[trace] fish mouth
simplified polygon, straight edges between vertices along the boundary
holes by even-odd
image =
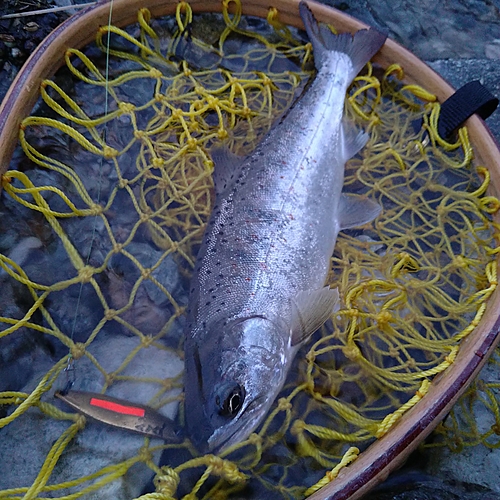
[[[232,446],[247,438],[258,425],[261,421],[260,415],[266,415],[268,408],[266,404],[267,400],[266,396],[260,396],[251,402],[245,407],[243,407],[239,416],[224,429],[217,429],[208,439],[206,443],[206,448],[203,453],[220,454]],[[227,435],[228,426],[236,427],[232,433]],[[247,421],[241,424],[242,419]],[[272,404],[272,400],[268,405]],[[260,412],[256,415],[254,414]]]
[[[251,433],[254,427],[253,427],[246,433],[246,426],[236,429],[230,436],[223,435],[217,436],[217,431],[208,439],[206,453],[220,454],[235,444],[245,439],[240,436],[245,436],[245,437]]]

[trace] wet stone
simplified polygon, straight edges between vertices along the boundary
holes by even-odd
[[[449,58],[484,58],[486,43],[498,37],[500,26],[500,9],[497,2],[486,2],[471,0],[451,2],[435,2],[431,0],[416,2],[409,0],[381,0],[349,0],[341,2],[333,0],[327,0],[322,3],[338,8],[348,14],[359,19],[372,26],[389,30],[389,36],[425,60]]]
[[[500,485],[498,481],[500,474],[500,456],[498,449],[492,448],[479,444],[479,445],[466,447],[458,453],[446,447],[438,447],[427,453],[427,462],[425,468],[427,472],[442,480],[452,479],[456,481],[463,481],[481,486],[497,494],[490,498],[500,498]],[[492,429],[495,424],[495,417],[491,410],[483,404],[477,398],[472,403],[471,411],[475,421],[477,435],[482,435]],[[481,391],[481,383],[498,383],[498,365],[489,361],[481,371],[475,383],[478,395],[487,401],[488,397]],[[466,429],[468,424],[461,420],[462,416],[460,412],[456,410],[456,417]]]
[[[103,332],[88,348],[88,351],[108,374],[133,378],[135,380],[115,380],[105,394],[140,404],[148,404],[155,396],[161,387],[160,383],[165,380],[177,377],[182,373],[183,363],[177,355],[170,350],[164,349],[154,346],[142,347],[124,369],[120,369],[128,355],[142,344],[138,337],[119,337]],[[72,388],[79,391],[101,392],[106,380],[89,358],[84,356],[74,362],[75,372],[75,383]],[[168,417],[173,419],[176,415],[178,403],[174,402],[164,406],[159,412]],[[62,374],[49,396],[64,386],[66,374]],[[174,397],[180,395],[180,387],[168,392],[169,396]],[[148,382],[143,379],[157,379],[158,383]],[[61,408],[66,406],[58,403]]]
[[[37,477],[51,447],[66,429],[70,426],[69,422],[49,419],[32,409],[22,418],[18,418],[3,430],[0,442],[0,453],[6,468],[0,482],[2,489],[6,488],[23,487],[31,485]],[[121,462],[138,453],[144,442],[144,436],[124,434],[124,431],[88,421],[85,427],[68,446],[51,475],[51,482],[59,483],[72,480],[81,475],[80,471],[90,474],[110,465]],[[129,470],[125,475],[85,497],[94,500],[106,498],[120,500],[129,500],[140,495],[142,491],[142,485],[150,479],[152,471],[143,464],[138,464]],[[55,496],[73,493],[81,488],[73,488],[58,492]],[[160,453],[156,452],[152,458],[157,461]]]
[[[3,429],[0,441],[0,454],[4,468],[0,484],[1,489],[26,486],[34,482],[52,445],[69,426],[71,422],[52,419],[43,415],[33,408]],[[51,477],[51,481],[58,483],[71,480],[85,472],[89,474],[137,455],[144,444],[144,436],[105,425],[88,418],[84,428],[66,448]],[[161,384],[143,380],[155,378],[160,382],[165,379],[178,377],[183,369],[183,362],[171,351],[151,346],[142,349],[119,374],[128,377],[134,377],[137,381],[132,384],[129,380],[115,381],[106,394],[140,404],[147,404],[156,396]],[[103,334],[89,346],[89,351],[108,374],[117,371],[129,353],[141,343],[138,339]],[[145,465],[140,463],[130,469],[124,476],[85,498],[108,498],[128,500],[140,495],[144,486],[151,477],[153,472]],[[75,361],[75,382],[73,389],[100,393],[105,381],[102,374],[86,356]],[[38,356],[31,366],[31,381],[18,390],[25,392],[33,390],[37,383],[54,362],[45,356]],[[52,395],[66,385],[66,373],[63,373],[43,400],[55,405],[66,411],[73,411]],[[166,405],[158,411],[167,417],[173,418],[177,411],[177,401]],[[179,395],[180,388],[170,390],[167,394],[172,397]],[[153,461],[159,462],[160,451],[153,453]],[[151,446],[160,445],[162,441],[152,439]],[[74,493],[78,489],[67,489],[66,494]],[[8,355],[8,350],[2,349],[2,356]],[[22,368],[23,357],[18,368]]]

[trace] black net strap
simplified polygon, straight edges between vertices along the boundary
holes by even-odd
[[[438,124],[438,132],[441,137],[446,139],[473,114],[478,114],[481,118],[485,119],[491,115],[496,109],[500,101],[492,94],[478,80],[474,80],[466,84],[459,89],[441,105],[441,109]]]

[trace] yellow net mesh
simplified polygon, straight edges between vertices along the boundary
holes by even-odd
[[[402,85],[403,69],[396,65],[379,74],[369,64],[367,73],[358,77],[349,91],[347,113],[372,134],[367,147],[346,166],[346,191],[366,193],[383,205],[383,213],[371,227],[339,234],[329,281],[341,291],[342,307],[300,355],[288,383],[260,430],[222,456],[197,456],[188,441],[177,446],[145,440],[130,458],[87,475],[54,483],[49,479],[58,461],[86,423],[84,417],[61,411],[48,396],[67,365],[85,358],[103,375],[102,392],[120,382],[135,383],[126,368],[143,349],[153,348],[182,357],[181,324],[187,297],[161,280],[158,270],[170,259],[179,267],[181,279],[188,280],[213,199],[210,146],[226,139],[237,154],[249,154],[271,125],[292,103],[312,73],[311,46],[296,40],[271,8],[265,35],[243,28],[239,1],[234,2],[231,16],[225,2],[220,32],[197,32],[188,3],[178,4],[172,37],[151,19],[147,9],[139,11],[136,33],[111,26],[100,28],[96,45],[108,56],[105,73],[98,65],[99,54],[70,49],[65,55],[67,68],[78,81],[72,93],[54,81],[43,81],[40,97],[52,112],[24,119],[19,139],[27,158],[58,179],[53,185],[27,171],[11,170],[1,178],[5,195],[29,213],[40,214],[49,233],[61,243],[74,271],[52,283],[40,282],[6,253],[0,255],[4,278],[26,290],[31,305],[21,317],[1,315],[0,337],[12,339],[26,330],[55,339],[67,350],[30,392],[8,391],[0,393],[1,429],[34,408],[47,418],[63,420],[68,426],[50,448],[36,478],[28,485],[0,491],[0,498],[34,498],[48,494],[66,498],[86,497],[140,464],[154,472],[156,493],[143,495],[143,499],[200,498],[227,498],[265,488],[284,498],[302,498],[335,478],[339,470],[356,458],[360,447],[385,434],[406,410],[424,398],[433,376],[452,365],[462,340],[474,330],[497,283],[495,225],[490,218],[500,201],[485,194],[490,180],[488,170],[474,165],[466,128],[460,129],[456,143],[447,143],[436,134],[439,103],[421,87]],[[102,313],[81,337],[54,315],[49,304],[76,289],[91,294]],[[108,371],[92,353],[92,344],[108,329],[139,339],[115,370]],[[141,378],[157,389],[149,404],[157,409],[181,398],[182,375]],[[82,244],[67,222],[73,219],[93,221],[84,227],[99,228],[101,241]],[[55,134],[79,160],[51,156],[39,145]],[[156,251],[154,260],[143,261],[133,245],[145,238]],[[126,287],[116,265],[117,258],[125,259],[130,273]],[[500,424],[497,400],[486,391],[496,422]],[[160,468],[152,456],[163,449],[168,465]],[[117,223],[125,209],[133,216],[129,224]],[[163,302],[151,301],[152,289],[161,294]],[[470,440],[491,443],[489,433]],[[248,42],[243,52],[234,48],[243,38]],[[92,101],[98,110],[88,111],[87,101]],[[112,35],[113,45],[108,51],[107,40]],[[100,255],[91,253],[97,244]]]

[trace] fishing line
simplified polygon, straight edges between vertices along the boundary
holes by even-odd
[[[94,5],[98,2],[94,1],[81,4],[61,6],[57,7],[52,7],[44,9],[40,9],[31,11],[14,13],[0,16],[0,20],[34,16],[46,14],[74,9],[81,9],[90,6]]]
[[[105,83],[104,116],[108,116],[109,106],[109,74],[110,44],[111,30],[109,29],[107,34],[106,43],[105,74]],[[75,366],[74,359],[70,351],[68,358],[68,363],[65,369],[67,376],[67,382],[62,394],[67,393],[75,383]],[[84,284],[83,280],[80,285],[70,337],[72,341],[75,333]],[[91,254],[96,236],[98,215],[94,215],[94,222],[91,234],[90,243],[85,262],[86,267],[89,263]],[[98,160],[99,172],[97,186],[97,192],[96,203],[100,204],[101,198],[101,194],[103,163],[103,158],[101,155]],[[108,27],[111,26],[113,11],[113,0],[110,0],[110,6],[108,20]],[[107,122],[104,122],[101,137],[104,144],[106,143],[106,138]]]

